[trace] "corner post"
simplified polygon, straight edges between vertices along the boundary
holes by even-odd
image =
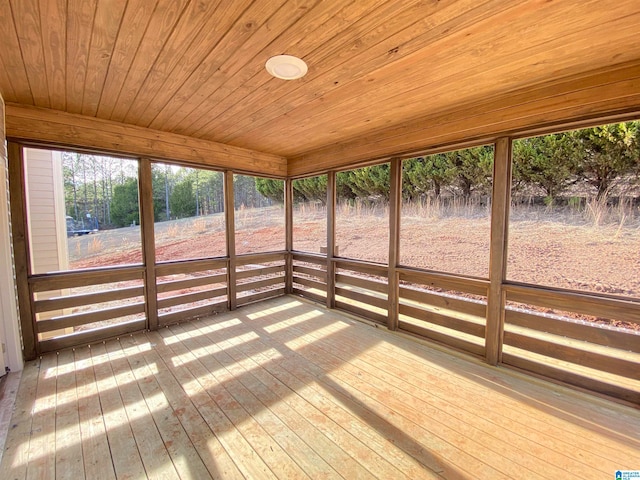
[[[226,226],[226,245],[228,261],[227,264],[227,288],[228,306],[229,310],[235,310],[237,307],[236,282],[236,261],[235,238],[235,215],[234,186],[233,179],[234,175],[232,171],[224,171],[224,207]]]
[[[326,204],[327,208],[327,263],[326,267],[327,299],[327,308],[335,308],[335,264],[334,260],[335,250],[335,244],[336,190],[336,171],[330,171],[327,175],[327,200]]]
[[[389,209],[389,244],[388,267],[388,320],[387,325],[390,330],[397,330],[399,318],[399,275],[397,271],[397,267],[400,262],[400,223],[402,200],[402,159],[395,158],[390,161],[390,186]]]
[[[285,258],[285,294],[293,294],[293,210],[293,182],[291,178],[287,178],[284,182],[285,221],[285,247],[286,251]]]
[[[506,275],[508,232],[508,225],[511,191],[511,138],[503,137],[498,139],[495,145],[492,198],[491,207],[491,226],[489,283],[486,327],[486,337],[485,352],[487,364],[496,365],[501,362],[504,330],[505,300],[503,285]]]
[[[139,184],[140,212],[141,220],[140,222],[141,230],[144,268],[145,300],[148,328],[151,330],[157,330],[159,326],[159,319],[157,307],[157,283],[155,267],[155,232],[153,204],[152,177],[152,172],[151,161],[147,158],[141,158],[139,162]]]
[[[40,352],[35,321],[35,315],[33,305],[33,293],[28,281],[31,273],[31,258],[28,244],[29,240],[25,188],[25,176],[24,153],[22,145],[10,141],[7,145],[11,223],[19,313],[23,345],[23,356],[25,360],[34,360]]]

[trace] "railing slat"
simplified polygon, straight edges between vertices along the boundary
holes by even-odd
[[[294,276],[293,279],[293,283],[295,283],[319,290],[320,290],[326,293],[326,288],[327,288],[326,284],[305,278]]]
[[[350,275],[342,274],[338,273],[336,276],[336,284],[346,284],[352,286],[358,287],[377,292],[387,295],[388,291],[388,287],[387,283],[384,283]]]
[[[422,321],[439,325],[450,329],[459,331],[479,337],[484,339],[485,333],[485,327],[484,325],[467,321],[444,314],[426,310],[400,303],[399,313]]]
[[[88,305],[108,302],[141,296],[144,294],[144,286],[131,287],[101,292],[66,296],[34,301],[34,312],[40,313]]]
[[[635,362],[622,358],[618,358],[600,353],[587,351],[582,349],[549,341],[544,339],[509,331],[504,331],[504,344],[541,355],[559,360],[594,369],[619,375],[627,378],[640,379],[640,363]]]
[[[424,327],[418,326],[400,319],[399,322],[399,330],[408,332],[418,336],[426,338],[448,346],[480,356],[484,356],[484,347],[444,333],[435,331]]]
[[[507,301],[508,301],[578,313],[593,316],[640,324],[640,302],[597,296],[579,292],[555,290],[547,288],[535,287],[520,285],[507,285],[503,288],[507,293]]]
[[[369,305],[385,310],[387,309],[388,304],[386,299],[377,297],[364,293],[357,291],[337,286],[335,289],[336,296],[340,296],[362,303]]]
[[[601,345],[640,353],[640,335],[613,330],[598,326],[551,318],[535,314],[535,312],[529,313],[507,309],[505,317],[505,327],[512,325],[528,328],[557,335],[594,343]]]
[[[158,309],[168,308],[174,306],[187,304],[218,297],[225,296],[227,293],[227,287],[217,289],[207,290],[190,293],[159,299],[157,300]]]
[[[73,314],[57,317],[50,319],[37,321],[36,325],[38,333],[42,333],[71,327],[75,327],[83,325],[116,318],[145,312],[145,303],[137,303],[120,307],[109,308],[93,311]]]
[[[126,266],[124,267],[112,267],[108,269],[88,270],[74,271],[34,275],[30,277],[28,281],[32,288],[33,292],[38,292],[56,290],[119,282],[124,281],[139,280],[143,278],[144,272],[144,267],[140,266]]]

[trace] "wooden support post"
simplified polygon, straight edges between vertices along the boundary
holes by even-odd
[[[293,292],[293,256],[292,254],[293,248],[293,179],[287,178],[284,183],[285,199],[284,197],[285,207],[285,248],[287,253],[285,255],[285,293],[290,294]]]
[[[144,277],[145,289],[145,306],[147,318],[147,325],[150,330],[157,330],[159,323],[159,319],[157,305],[157,283],[155,267],[156,262],[155,255],[155,243],[152,180],[151,161],[146,158],[141,158],[139,166],[139,188],[140,220],[143,260],[145,271]]]
[[[397,330],[399,317],[399,277],[397,271],[397,267],[400,262],[400,223],[402,200],[402,159],[392,159],[390,165],[389,230],[390,228],[389,243],[388,268],[388,318],[387,325],[390,330]]]
[[[506,274],[509,212],[511,189],[511,138],[499,138],[495,145],[491,215],[490,266],[489,276],[490,282],[488,294],[485,353],[487,364],[496,365],[501,361],[504,328],[505,302],[503,284]]]
[[[327,209],[327,275],[326,279],[327,285],[327,308],[335,308],[335,264],[334,260],[335,248],[335,227],[336,205],[336,172],[331,171],[327,175],[327,201],[326,203]]]
[[[35,359],[40,352],[37,336],[35,313],[33,307],[33,294],[28,281],[31,271],[31,261],[29,248],[28,227],[25,188],[25,176],[24,153],[22,145],[9,141],[7,145],[10,204],[13,247],[19,313],[23,346],[23,356],[25,360]]]
[[[228,262],[227,265],[227,284],[228,308],[234,311],[237,307],[236,282],[236,260],[235,237],[235,213],[234,186],[233,181],[234,175],[232,171],[224,171],[224,208],[226,224],[226,242]]]

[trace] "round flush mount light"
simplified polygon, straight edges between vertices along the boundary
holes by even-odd
[[[308,68],[305,62],[301,59],[297,57],[289,55],[278,55],[268,59],[265,65],[265,67],[268,73],[277,78],[287,80],[294,80],[303,77],[307,72]]]

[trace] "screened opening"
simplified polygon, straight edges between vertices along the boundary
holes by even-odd
[[[407,266],[477,277],[488,277],[489,265],[490,228],[493,157],[493,146],[481,146],[403,160],[402,200],[400,238],[400,263]]]
[[[326,207],[327,191],[327,174],[313,177],[293,180],[292,184],[293,188],[293,250],[315,253],[326,253],[327,231],[327,211]]]
[[[631,296],[640,299],[640,189],[639,178],[640,168],[639,121],[633,121],[517,140],[513,143],[513,191],[509,225],[508,280],[596,293]]]
[[[34,274],[142,263],[138,186],[138,161],[108,156],[25,148],[24,153],[26,183],[25,190],[31,258],[31,270]]]
[[[244,175],[234,175],[234,193],[236,254],[244,254],[285,250],[285,244],[284,181]]]
[[[226,255],[226,246],[224,206],[223,173],[215,171],[157,163],[152,165],[152,174],[156,253],[156,262],[218,257]]]
[[[388,263],[389,235],[389,205],[390,183],[390,165],[386,163],[337,173],[336,178],[336,207],[335,218],[336,228],[335,255],[343,257],[382,263]]]

